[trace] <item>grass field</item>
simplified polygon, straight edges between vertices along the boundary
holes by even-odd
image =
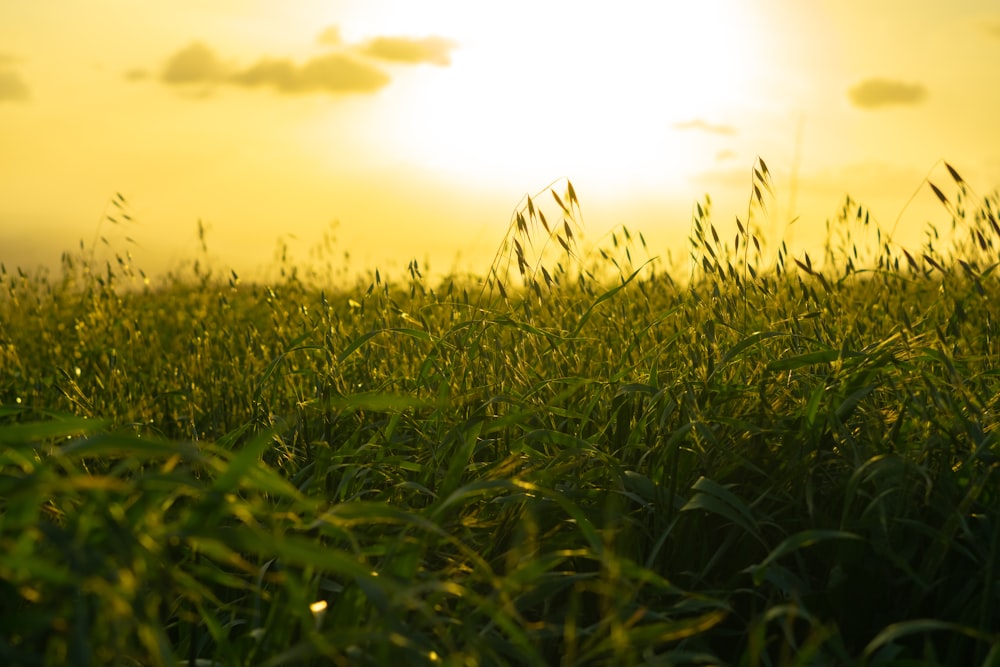
[[[755,164],[747,213],[736,222],[713,222],[707,199],[695,207],[682,275],[654,259],[642,236],[618,228],[603,248],[581,248],[577,194],[567,182],[523,203],[489,271],[430,285],[415,262],[401,278],[380,274],[342,285],[280,259],[271,284],[242,284],[236,274],[197,262],[160,281],[146,281],[125,255],[100,262],[93,246],[66,255],[59,275],[3,268],[0,285],[0,663],[12,665],[999,665],[1000,656],[1000,497],[998,493],[1000,386],[1000,231],[997,196],[980,197],[946,164],[951,183],[925,184],[940,198],[942,219],[929,226],[923,248],[898,248],[865,210],[849,200],[833,222],[824,258],[766,243],[757,229],[770,195],[768,168]]]

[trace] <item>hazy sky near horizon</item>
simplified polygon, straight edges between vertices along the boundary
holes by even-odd
[[[816,241],[849,193],[888,230],[902,211],[899,239],[918,238],[925,219],[936,215],[932,196],[905,205],[926,176],[948,187],[944,158],[983,196],[1000,187],[1000,9],[994,0],[814,0],[738,0],[582,2],[509,0],[503,4],[436,0],[171,1],[67,0],[57,3],[0,3],[0,258],[7,266],[49,264],[99,232],[151,274],[175,267],[199,253],[198,220],[205,221],[209,257],[224,266],[252,273],[270,264],[280,238],[303,260],[335,223],[336,255],[348,249],[359,269],[402,265],[427,258],[436,271],[485,267],[499,244],[518,200],[560,178],[571,179],[581,201],[587,234],[595,240],[620,223],[647,236],[654,254],[684,253],[693,204],[710,194],[717,226],[728,229],[736,215],[745,216],[754,159],[762,156],[773,174],[772,226],[794,247]],[[132,224],[98,226],[116,192],[128,199]]]

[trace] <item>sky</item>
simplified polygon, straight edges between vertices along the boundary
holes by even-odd
[[[61,254],[105,237],[100,253],[128,253],[150,275],[178,269],[198,256],[249,276],[266,274],[282,246],[297,263],[325,256],[357,271],[405,267],[412,258],[436,273],[486,270],[521,199],[561,179],[571,180],[581,203],[585,235],[595,244],[619,225],[644,233],[652,255],[684,254],[695,203],[711,196],[719,230],[735,229],[736,215],[745,220],[755,159],[766,160],[775,190],[761,231],[793,249],[816,247],[849,194],[902,244],[918,245],[925,221],[948,219],[923,182],[926,177],[949,192],[945,159],[984,197],[1000,187],[1000,9],[994,0],[738,0],[581,2],[534,0],[478,3],[456,0],[174,0],[164,4],[128,0],[0,2],[0,259],[7,267],[57,266]],[[126,199],[127,221],[112,203],[119,193]]]

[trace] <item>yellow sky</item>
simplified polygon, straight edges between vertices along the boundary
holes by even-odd
[[[485,269],[521,196],[568,176],[580,196],[588,235],[596,239],[618,224],[643,232],[656,254],[684,254],[693,203],[709,193],[720,228],[746,212],[752,164],[759,154],[775,176],[774,225],[801,216],[786,234],[793,248],[815,242],[848,193],[889,229],[937,160],[946,159],[984,196],[1000,185],[1000,12],[994,0],[815,0],[738,0],[582,2],[519,0],[490,4],[453,0],[324,0],[137,3],[130,0],[68,0],[60,3],[0,3],[0,260],[9,265],[51,264],[83,239],[90,243],[114,193],[127,197],[135,223],[124,229],[101,227],[116,248],[129,249],[150,274],[175,267],[198,252],[197,220],[207,223],[209,255],[220,264],[251,275],[270,263],[279,238],[303,261],[335,220],[336,253],[349,250],[358,268],[392,268],[429,257],[433,270]],[[936,213],[920,197],[903,217],[898,237],[918,239],[924,220]],[[931,177],[949,186],[940,167]]]

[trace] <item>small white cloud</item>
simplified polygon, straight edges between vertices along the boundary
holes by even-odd
[[[411,38],[407,37],[376,37],[359,45],[344,45],[338,26],[329,26],[319,33],[317,40],[320,44],[337,47],[334,51],[299,63],[287,58],[263,57],[250,66],[239,66],[222,60],[213,48],[201,42],[194,42],[176,52],[166,60],[159,79],[166,84],[178,86],[201,85],[204,94],[223,84],[267,88],[283,94],[322,93],[374,93],[391,83],[390,76],[382,70],[377,61],[389,61],[413,64],[428,63],[443,66],[450,64],[450,52],[456,44],[442,37]],[[125,72],[125,79],[132,81],[140,80],[148,76],[144,69],[133,69]]]
[[[889,106],[910,105],[910,106],[919,104],[925,100],[927,93],[923,85],[894,80],[878,78],[870,78],[859,83],[849,89],[848,96],[852,104],[863,109],[875,109]]]
[[[450,64],[450,51],[455,48],[455,43],[445,38],[432,36],[424,38],[394,37],[377,37],[370,41],[363,49],[364,54],[380,59],[415,64],[420,63],[428,63],[441,66],[446,66]]]
[[[674,128],[680,130],[691,130],[723,135],[734,135],[737,133],[735,128],[727,125],[713,124],[699,118],[686,121],[677,122],[673,124]]]
[[[326,92],[332,93],[373,92],[389,84],[389,77],[378,68],[343,54],[332,54],[312,59],[299,66],[286,59],[277,60],[265,59],[251,67],[233,75],[230,81],[247,86],[270,86],[283,93]]]
[[[5,68],[0,70],[0,102],[7,101],[25,101],[29,99],[30,95],[30,90],[27,84],[24,80],[17,72],[12,69]]]
[[[165,66],[162,77],[163,81],[172,84],[208,83],[217,81],[225,76],[226,69],[213,50],[202,42],[194,42],[169,58]]]
[[[149,72],[140,68],[136,68],[125,71],[122,76],[128,81],[141,81],[147,79],[149,76]]]
[[[329,26],[317,35],[317,42],[320,44],[330,46],[337,46],[342,44],[343,42],[339,26]]]

